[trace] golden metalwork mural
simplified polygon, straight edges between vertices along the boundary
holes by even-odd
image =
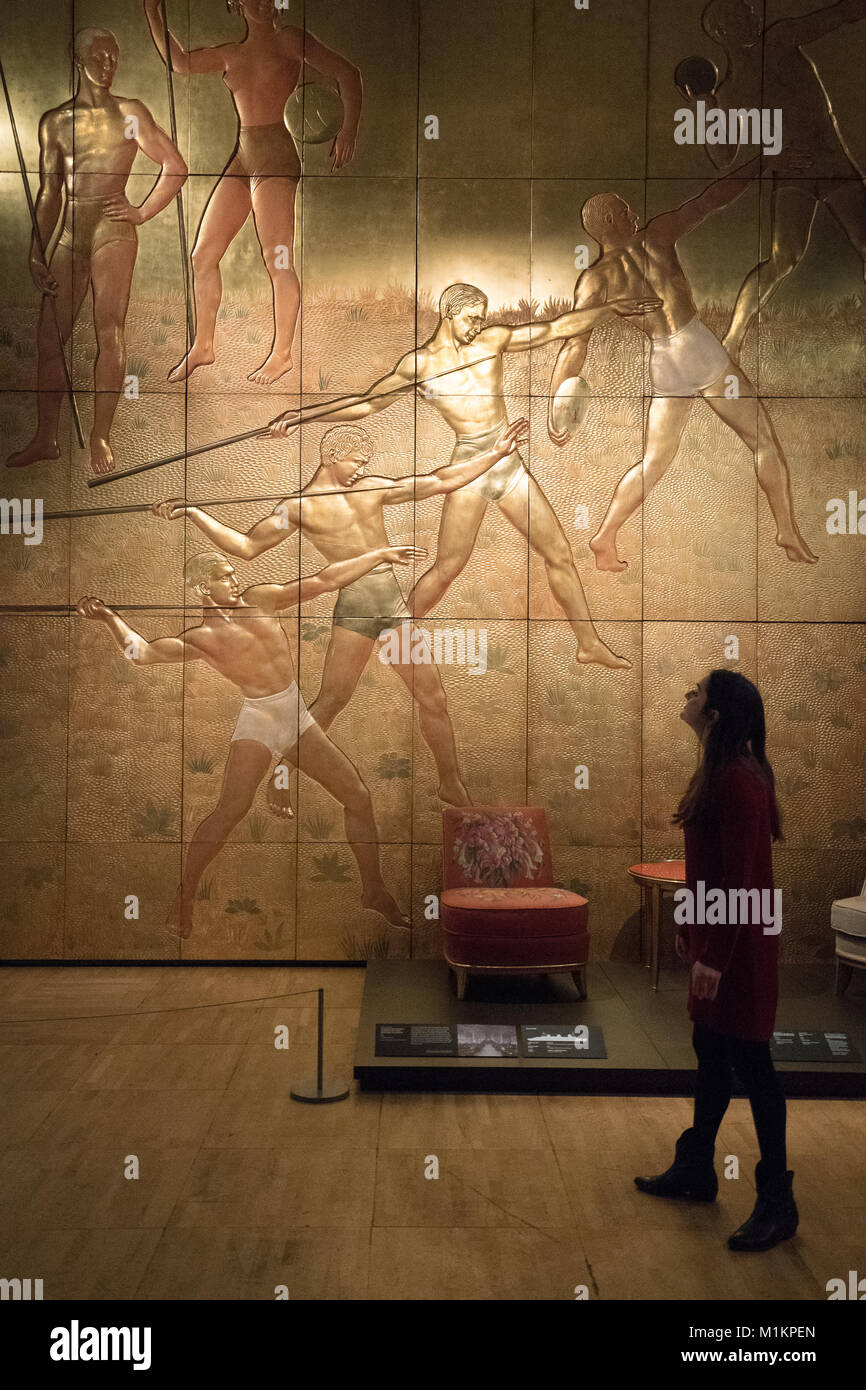
[[[785,826],[775,870],[786,899],[783,960],[829,959],[828,905],[860,888],[866,851],[866,200],[861,76],[866,55],[866,1],[610,0],[58,0],[47,10],[8,0],[0,49],[2,84],[0,405],[5,465],[0,514],[0,744],[2,748],[0,950],[5,959],[329,960],[438,955],[443,807],[544,805],[559,883],[588,897],[594,954],[636,958],[638,898],[628,865],[682,854],[671,816],[694,763],[693,743],[678,717],[686,689],[714,666],[737,667],[762,687]]]

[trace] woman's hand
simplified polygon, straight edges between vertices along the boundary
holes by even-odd
[[[332,172],[348,164],[354,158],[356,142],[356,135],[354,131],[342,129],[335,138],[331,148],[332,164],[331,168]]]
[[[128,222],[134,225],[141,225],[145,219],[141,208],[130,203],[126,196],[122,194],[105,200],[104,209],[105,216],[111,220]]]
[[[715,999],[722,973],[697,961],[692,967],[691,980],[691,989],[693,996],[697,999],[704,999],[711,1000]]]

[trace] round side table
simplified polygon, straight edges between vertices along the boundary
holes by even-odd
[[[661,903],[664,892],[672,892],[685,884],[685,860],[669,860],[660,862],[639,864],[629,867],[628,872],[641,887],[642,898],[641,921],[641,957],[644,964],[648,964],[652,972],[652,990],[658,990],[659,966],[659,945],[661,918]],[[648,914],[649,920],[650,961],[646,961],[646,939],[645,922]]]

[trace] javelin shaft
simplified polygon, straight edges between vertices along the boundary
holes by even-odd
[[[183,191],[179,188],[176,198],[178,225],[186,306],[188,337],[190,345],[195,338],[195,324],[190,279],[188,251],[185,220]],[[170,35],[167,14],[167,0],[162,0],[163,28],[166,53],[165,61],[169,107],[171,142],[177,147],[177,128]]]
[[[34,239],[43,263],[47,267],[45,248],[39,227],[13,109],[2,60],[0,58],[0,75],[8,114],[30,217]],[[43,294],[43,299],[48,298],[57,336],[67,393],[69,399],[79,445],[84,449],[85,443],[81,422],[67,361],[58,317],[56,300],[52,294]]]
[[[152,503],[141,503],[121,506],[81,509],[69,511],[47,512],[42,514],[42,521],[57,519],[67,520],[148,512],[152,511]],[[278,502],[286,498],[299,498],[303,494],[299,492],[291,493],[283,492],[260,495],[247,495],[225,498],[218,498],[195,502],[187,501],[181,503],[188,508],[202,508],[266,502]],[[345,495],[345,490],[335,489],[333,493],[321,492],[316,496],[331,495]],[[370,489],[364,491],[371,492],[384,489]]]
[[[70,615],[77,613],[77,605],[22,605],[0,605],[0,614],[19,615],[51,614]],[[148,612],[184,612],[201,613],[201,604],[176,605],[168,604],[112,604],[105,605],[113,611]],[[216,608],[234,612],[238,618],[255,616],[257,610],[251,610],[247,613],[237,610],[233,605],[212,605]],[[290,615],[280,613],[281,617]]]
[[[259,426],[249,431],[159,459],[108,474],[92,477],[87,480],[87,487],[94,488],[115,482],[131,476],[208,452],[267,435],[268,426]],[[381,399],[385,396],[394,395],[412,388],[493,360],[500,355],[493,353],[469,363],[460,365],[414,382],[408,382],[369,399]],[[358,403],[365,398],[355,393],[350,393],[318,406],[300,407],[298,413],[309,411],[296,424],[312,423],[321,418],[327,418],[334,408],[347,402]]]
[[[195,508],[199,509],[267,502],[277,502],[290,499],[303,500],[305,494],[302,490],[295,492],[280,492],[258,495],[244,495],[195,501],[176,500],[187,509]],[[42,513],[42,521],[55,520],[68,520],[151,512],[154,504],[145,503]],[[331,491],[317,491],[315,496],[345,496],[349,489],[335,489]],[[388,483],[381,488],[365,488],[365,496],[378,490],[387,491],[392,484]]]
[[[209,452],[215,449],[226,447],[264,435],[266,431],[260,425],[256,428],[228,438],[181,452],[162,459],[134,466],[130,468],[112,473],[88,478],[87,487],[94,488],[109,483],[115,482],[134,475]]]

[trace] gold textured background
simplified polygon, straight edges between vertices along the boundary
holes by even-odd
[[[476,802],[547,805],[558,881],[588,895],[595,957],[636,957],[638,898],[627,865],[682,852],[669,816],[695,763],[694,739],[677,718],[687,686],[723,659],[726,638],[740,638],[739,668],[762,687],[786,833],[774,861],[785,904],[784,958],[802,962],[830,957],[829,902],[858,889],[866,869],[866,537],[826,534],[826,501],[866,487],[863,268],[835,222],[819,209],[809,254],[773,297],[743,352],[789,459],[799,524],[821,563],[796,567],[779,550],[748,451],[701,403],[694,405],[678,459],[620,538],[625,574],[597,573],[587,544],[623,471],[641,457],[647,384],[645,340],[622,321],[595,332],[585,370],[594,392],[581,433],[561,451],[546,438],[546,394],[554,347],[506,359],[508,413],[531,420],[526,458],[563,523],[601,635],[634,663],[626,674],[575,665],[573,637],[549,594],[542,564],[494,507],[488,511],[472,558],[428,624],[487,628],[489,670],[483,678],[455,665],[442,670],[465,779]],[[225,256],[216,363],[177,388],[165,376],[184,351],[183,283],[173,207],[142,229],[127,326],[128,370],[140,376],[141,399],[119,404],[112,441],[122,467],[239,432],[293,406],[364,388],[434,329],[440,289],[464,277],[488,291],[492,322],[547,318],[570,307],[583,203],[592,192],[613,188],[646,217],[697,192],[713,174],[703,151],[673,145],[673,65],[689,52],[720,58],[699,27],[702,0],[624,0],[578,12],[565,0],[293,0],[285,16],[357,62],[365,81],[364,110],[356,160],[332,176],[325,147],[307,148],[296,220],[296,259],[304,286],[294,372],[269,389],[246,381],[270,344],[270,291],[250,221]],[[293,822],[271,818],[262,796],[204,877],[194,936],[180,948],[160,935],[190,831],[214,803],[241,696],[205,666],[134,671],[100,629],[64,612],[41,612],[94,592],[110,603],[181,604],[184,559],[208,543],[194,528],[140,514],[47,523],[41,547],[0,536],[0,577],[7,611],[0,615],[0,955],[14,959],[345,959],[396,951],[378,916],[358,907],[356,874],[336,803],[302,779]],[[414,922],[404,953],[427,957],[441,950],[439,924],[425,915],[425,898],[440,891],[440,812],[434,766],[401,683],[374,658],[330,734],[360,769],[374,796],[385,878]],[[286,441],[252,440],[93,492],[64,407],[60,462],[4,476],[5,496],[42,496],[46,511],[186,498],[280,496],[311,476],[325,426],[307,425]],[[29,223],[5,114],[0,121],[0,425],[6,453],[24,444],[34,415],[36,295],[26,271]],[[6,0],[2,55],[35,194],[38,115],[69,96],[73,4]],[[701,315],[721,335],[743,276],[769,247],[769,188],[765,180],[681,244]],[[205,202],[235,140],[231,96],[217,77],[176,78],[179,144],[191,171],[185,194],[190,247]],[[113,28],[122,50],[114,91],[139,97],[168,126],[164,71],[146,34],[139,0],[75,0],[73,23]],[[452,436],[430,405],[404,398],[370,422],[379,473],[395,476],[448,462]],[[866,158],[861,92],[866,23],[844,29],[811,47],[851,149]],[[308,704],[318,691],[333,599],[328,596],[285,620]],[[171,25],[188,46],[227,41],[241,28],[216,0],[170,0]],[[296,538],[238,570],[244,583],[312,571],[322,563],[311,544]],[[90,422],[94,340],[87,303],[74,329],[70,358],[86,430]],[[390,535],[435,549],[441,501],[391,509]],[[228,522],[245,529],[270,506],[250,500],[219,510]],[[812,9],[812,0],[772,0],[767,20]],[[154,175],[140,156],[128,192],[140,202]],[[139,626],[148,637],[170,630],[171,616],[145,612]],[[123,920],[125,894],[140,896],[141,920]],[[439,116],[440,140],[423,139],[424,116]],[[575,765],[589,766],[590,788],[574,790]],[[590,529],[574,524],[585,505]]]

